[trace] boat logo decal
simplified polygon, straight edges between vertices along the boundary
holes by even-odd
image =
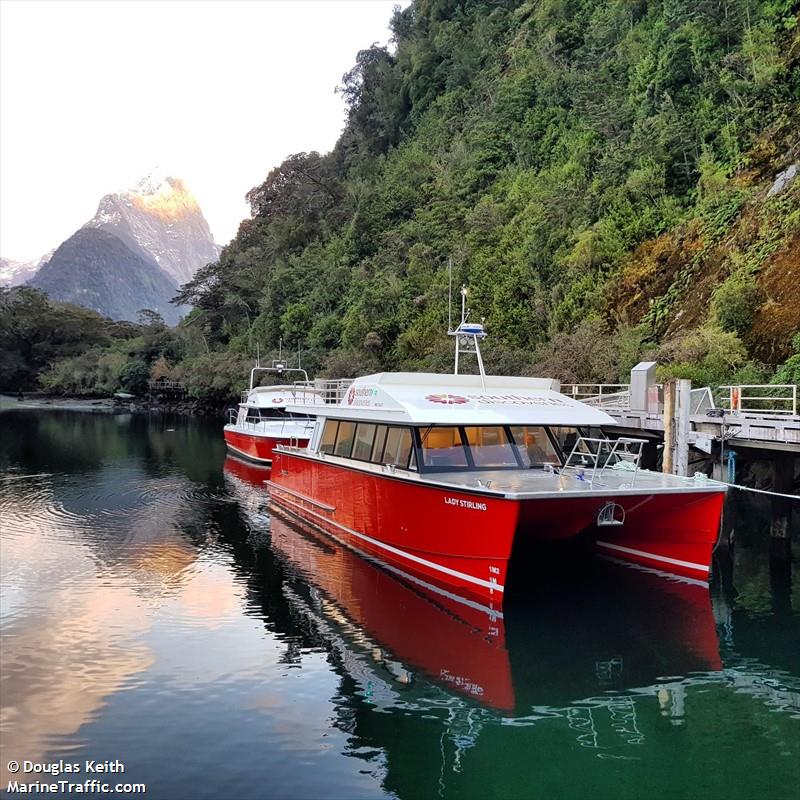
[[[371,387],[357,386],[351,386],[347,396],[347,401],[348,405],[352,405],[363,406],[372,405],[372,399],[378,395],[378,389]]]
[[[469,402],[468,398],[462,396],[444,393],[446,394],[433,394],[429,395],[424,398],[430,402],[450,405],[455,404],[461,405]]]

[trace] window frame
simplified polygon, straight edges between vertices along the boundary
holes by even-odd
[[[334,448],[332,455],[342,458],[351,459],[352,457],[352,452],[355,441],[355,434],[358,422],[354,420],[339,420]],[[349,447],[346,454],[336,452],[337,448],[339,444],[343,426],[352,425],[352,434]]]
[[[326,418],[320,438],[317,452],[324,455],[333,455],[333,451],[335,447],[339,426],[340,420],[336,419]],[[326,428],[327,430],[328,425],[335,426],[335,430],[330,450],[323,450]]]
[[[432,473],[460,471],[471,471],[475,470],[475,464],[468,443],[464,426],[460,425],[428,425],[423,428],[419,427],[417,428],[419,440],[419,451],[417,462],[421,472]],[[425,440],[429,432],[435,428],[455,428],[459,433],[462,448],[465,454],[466,466],[432,466],[424,463],[424,454],[426,449],[424,445]]]
[[[354,460],[366,463],[370,463],[376,437],[377,437],[377,432],[378,424],[369,422],[359,421],[356,425],[353,437],[353,443],[351,449],[351,454],[350,458]],[[358,457],[355,455],[356,445],[358,441],[358,435],[359,429],[363,426],[373,428],[371,440],[370,438],[367,458]]]
[[[512,469],[529,469],[524,464],[517,444],[514,439],[510,425],[467,425],[462,427],[466,446],[470,452],[475,470]],[[510,447],[517,465],[478,465],[471,451],[472,449],[467,432],[467,428],[498,428],[502,430],[506,439],[506,443]]]
[[[416,462],[414,426],[387,424],[383,450],[381,455],[382,459],[380,463],[383,465],[388,465],[390,464],[396,468],[403,469],[409,471],[419,471],[416,467],[412,469],[410,466],[412,453],[415,457]],[[390,432],[394,429],[401,432],[405,431],[409,433],[410,437],[410,444],[409,453],[404,464],[385,461],[386,448],[388,444]]]

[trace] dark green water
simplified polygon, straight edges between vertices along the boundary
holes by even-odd
[[[800,568],[794,563],[769,558],[769,505],[753,497],[733,497],[726,508],[726,526],[736,528],[735,551],[718,553],[710,591],[599,561],[572,576],[540,582],[531,595],[508,604],[504,616],[477,628],[445,606],[308,531],[269,516],[259,478],[226,461],[219,424],[159,418],[11,411],[0,414],[0,675],[2,782],[98,778],[146,783],[149,798],[649,798],[797,798],[800,785]],[[80,763],[79,775],[9,774],[8,761],[51,763]],[[122,761],[125,775],[86,775],[85,759]]]

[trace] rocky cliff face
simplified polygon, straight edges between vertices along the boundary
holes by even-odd
[[[8,261],[0,262],[0,285],[25,282],[48,293],[52,299],[75,303],[95,310],[114,319],[135,320],[139,309],[148,308],[159,312],[169,324],[175,324],[188,308],[177,309],[168,303],[180,285],[190,280],[199,267],[218,259],[220,249],[214,242],[208,225],[197,202],[180,179],[152,173],[131,190],[106,195],[100,202],[96,215],[69,239],[33,267]]]
[[[112,233],[124,241],[134,251],[141,250],[179,285],[190,281],[198,268],[218,259],[219,248],[214,242],[208,225],[197,202],[180,179],[151,173],[131,190],[107,195],[101,199],[96,216],[83,227],[101,229]]]
[[[89,308],[113,319],[135,320],[140,309],[148,308],[160,313],[168,324],[176,324],[185,309],[179,309],[169,303],[177,288],[175,281],[157,266],[154,261],[131,249],[121,238],[106,230],[86,227],[79,230],[56,250],[50,259],[28,283],[44,291],[52,298]]]

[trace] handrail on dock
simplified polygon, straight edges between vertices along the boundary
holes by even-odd
[[[743,412],[750,412],[762,414],[782,414],[797,416],[798,406],[798,388],[796,384],[755,384],[745,385],[735,385],[719,386],[720,390],[727,390],[724,397],[720,398],[720,403],[727,404],[727,409],[732,413]],[[782,404],[779,408],[775,404]],[[759,392],[754,395],[750,392]]]
[[[595,405],[605,405],[624,406],[629,403],[630,391],[630,384],[577,383],[573,384],[561,384],[560,393],[584,403]]]

